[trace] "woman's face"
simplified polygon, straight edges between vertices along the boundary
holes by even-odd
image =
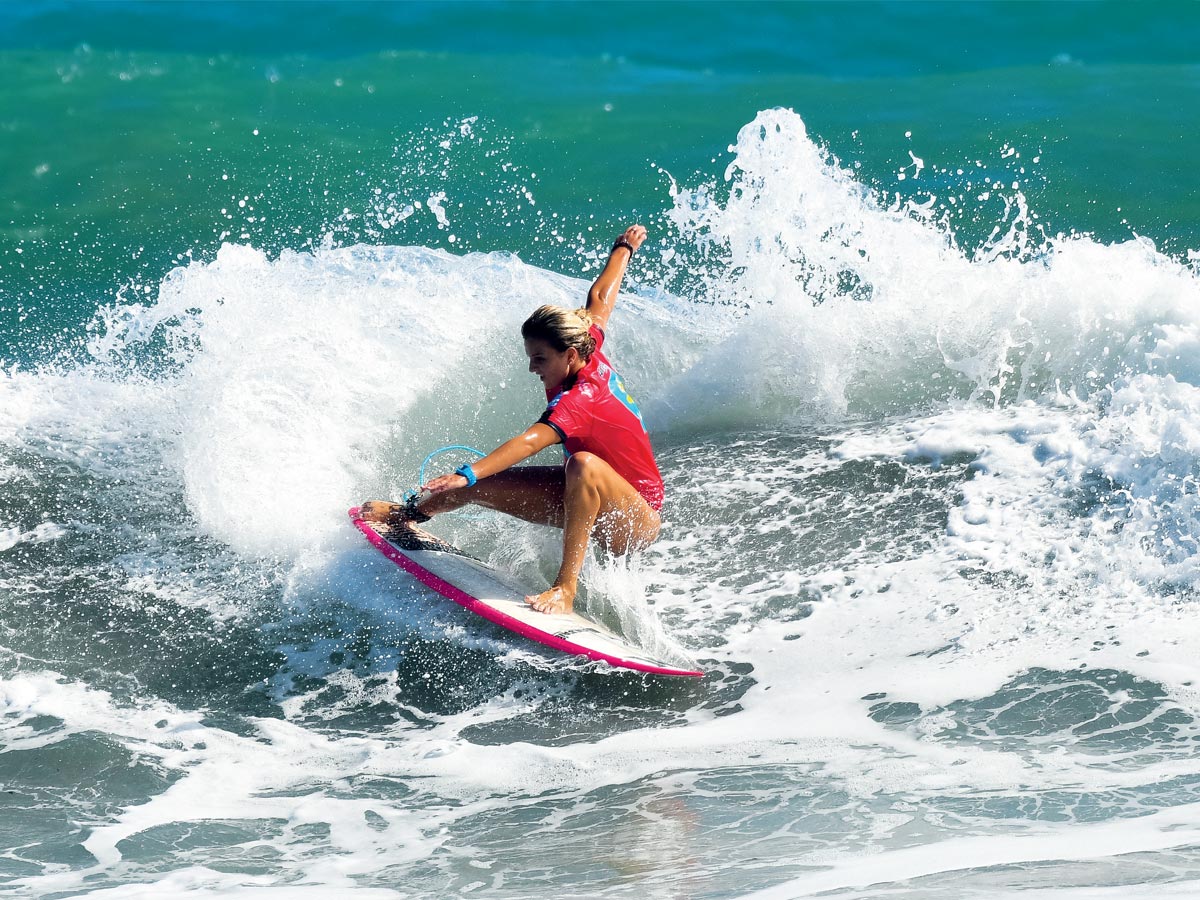
[[[524,340],[525,351],[529,359],[529,371],[539,377],[547,390],[555,390],[566,380],[574,363],[578,360],[578,352],[573,347],[561,352],[557,351],[545,340],[534,338],[528,338]]]

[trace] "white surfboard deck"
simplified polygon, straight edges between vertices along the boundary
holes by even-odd
[[[548,614],[537,612],[525,603],[524,597],[532,592],[492,567],[468,556],[453,546],[410,524],[398,528],[382,523],[364,521],[357,507],[348,511],[353,523],[381,553],[436,592],[494,623],[554,649],[603,661],[617,667],[656,674],[701,677],[703,672],[678,667],[655,657],[629,643],[610,629],[575,612],[567,614]]]

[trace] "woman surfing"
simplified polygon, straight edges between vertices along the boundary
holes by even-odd
[[[525,598],[534,609],[544,613],[568,613],[572,608],[589,541],[594,537],[601,548],[617,556],[649,546],[659,534],[664,487],[641,415],[620,377],[600,350],[627,264],[646,238],[646,228],[633,224],[615,242],[604,269],[589,290],[585,309],[541,306],[521,326],[530,371],[542,380],[548,404],[540,420],[474,463],[433,479],[419,489],[427,494],[403,504],[367,500],[360,509],[361,519],[403,527],[473,503],[534,523],[563,529],[563,555],[558,575],[548,590]],[[516,466],[554,443],[563,443],[566,457],[563,466]]]

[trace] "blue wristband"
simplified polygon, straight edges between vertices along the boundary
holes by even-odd
[[[470,487],[474,486],[478,480],[476,475],[471,465],[469,464],[464,464],[455,470],[455,473],[462,476],[467,479],[467,486]]]

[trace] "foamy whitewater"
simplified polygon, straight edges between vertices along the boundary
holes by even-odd
[[[644,407],[668,488],[663,538],[632,564],[593,559],[585,572],[585,607],[641,642],[708,671],[703,681],[646,678],[544,652],[429,594],[360,539],[344,512],[363,498],[401,496],[428,450],[455,442],[488,449],[537,418],[540,398],[515,335],[528,311],[544,302],[579,305],[591,276],[541,270],[510,254],[351,244],[276,255],[238,243],[100,311],[84,360],[6,371],[0,379],[0,585],[12,607],[0,657],[0,738],[10,821],[27,836],[7,853],[15,896],[163,897],[512,897],[1154,898],[1200,896],[1200,696],[1194,678],[1200,651],[1200,286],[1196,270],[1140,238],[1117,244],[1044,232],[1016,177],[994,171],[970,193],[911,202],[879,195],[810,138],[795,112],[770,109],[741,129],[725,179],[671,182],[672,210],[645,248],[609,329],[610,355]],[[437,521],[439,533],[535,585],[557,570],[558,533],[475,513]],[[992,203],[1004,211],[986,243],[963,247],[951,212]]]

